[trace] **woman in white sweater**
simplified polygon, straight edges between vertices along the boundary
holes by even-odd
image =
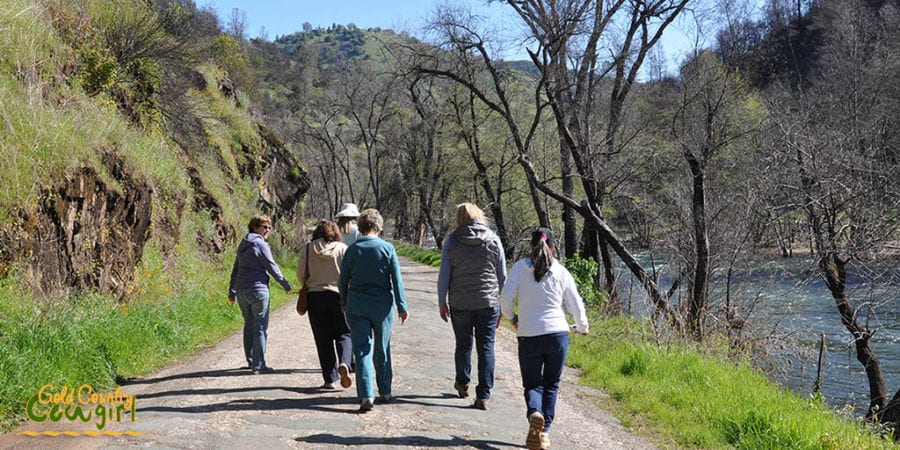
[[[587,336],[589,328],[585,307],[572,276],[553,256],[555,245],[552,231],[546,228],[537,228],[531,235],[531,255],[516,262],[510,271],[501,293],[501,309],[504,317],[510,317],[517,329],[519,361],[530,428],[525,442],[528,449],[548,449],[550,445],[549,433],[554,416],[561,375],[568,351],[570,326],[567,319],[565,309],[575,318],[574,330]],[[518,313],[513,309],[516,302],[518,307]]]

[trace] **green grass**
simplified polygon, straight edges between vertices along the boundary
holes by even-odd
[[[771,382],[747,363],[730,361],[686,345],[657,346],[640,324],[624,319],[602,319],[593,317],[591,337],[573,337],[568,363],[582,370],[582,382],[610,393],[610,398],[601,405],[612,411],[628,428],[651,437],[662,445],[683,448],[824,449],[896,448],[859,424],[835,413],[819,400],[800,397]]]
[[[126,378],[150,373],[177,358],[213,344],[237,330],[242,324],[239,308],[227,301],[227,285],[233,251],[218,259],[207,257],[191,245],[179,244],[171,258],[165,259],[153,245],[147,246],[142,264],[137,270],[131,298],[127,304],[120,304],[109,296],[89,295],[39,302],[23,302],[25,288],[14,281],[17,277],[9,277],[0,281],[0,343],[4,350],[0,357],[0,430],[8,430],[22,421],[26,400],[45,384],[76,386],[87,384],[102,392],[115,388],[117,378]],[[282,306],[293,297],[276,288],[272,290],[272,310]],[[286,276],[292,280],[295,269],[289,264],[282,268]]]
[[[396,248],[398,255],[408,258],[420,263],[434,267],[440,267],[441,255],[440,251],[427,249],[411,244],[404,243],[397,241],[390,241]]]

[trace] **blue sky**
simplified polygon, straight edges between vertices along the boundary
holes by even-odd
[[[303,22],[309,22],[315,27],[329,27],[332,23],[343,24],[353,23],[362,28],[377,27],[394,29],[400,31],[407,31],[414,35],[420,35],[419,31],[430,13],[439,2],[438,0],[334,0],[330,1],[310,0],[209,0],[196,2],[201,6],[206,5],[212,6],[225,23],[230,16],[232,9],[237,8],[246,12],[249,24],[247,30],[250,37],[258,37],[263,26],[270,39],[301,30]],[[481,15],[500,17],[503,10],[498,3],[488,6],[485,1],[480,0],[459,3],[470,3]]]
[[[422,29],[437,4],[446,3],[439,0],[334,0],[330,1],[310,0],[197,0],[198,5],[211,7],[216,10],[223,24],[227,23],[233,8],[246,12],[248,37],[259,37],[264,27],[266,36],[270,41],[278,36],[290,34],[301,30],[303,22],[309,22],[314,27],[327,27],[334,23],[344,25],[352,23],[361,28],[378,27],[406,31],[415,36],[422,37]],[[450,0],[457,5],[466,5],[479,15],[484,16],[492,27],[500,29],[512,39],[522,34],[517,30],[518,22],[514,19],[512,9],[498,2],[489,3],[485,0]],[[677,67],[677,63],[692,46],[691,41],[675,26],[668,29],[662,44],[666,54],[670,71]],[[512,59],[527,59],[523,49],[505,57]]]

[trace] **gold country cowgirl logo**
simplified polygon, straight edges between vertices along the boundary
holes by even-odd
[[[58,391],[52,383],[41,387],[37,393],[30,397],[26,405],[26,414],[29,419],[38,423],[67,421],[72,422],[79,421],[83,423],[93,422],[97,429],[101,431],[111,422],[119,423],[123,422],[123,413],[127,413],[132,423],[136,421],[136,397],[123,392],[119,385],[114,392],[101,393],[94,390],[92,386],[85,384],[75,389],[63,384]],[[18,433],[33,436],[44,434],[55,436],[61,434],[72,436],[84,435],[95,436],[102,434],[116,436],[124,434],[132,436],[141,435],[145,433],[127,431],[123,432],[106,431],[101,433],[91,431],[79,432],[66,431],[61,433],[49,432],[38,433],[29,431]]]

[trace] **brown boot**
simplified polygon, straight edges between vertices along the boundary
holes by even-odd
[[[468,397],[469,393],[469,387],[468,385],[464,385],[457,382],[454,382],[454,387],[457,391],[460,398],[464,398]]]
[[[530,450],[540,450],[542,443],[541,436],[545,422],[543,415],[540,412],[536,411],[529,415],[529,430],[526,439],[526,448]]]

